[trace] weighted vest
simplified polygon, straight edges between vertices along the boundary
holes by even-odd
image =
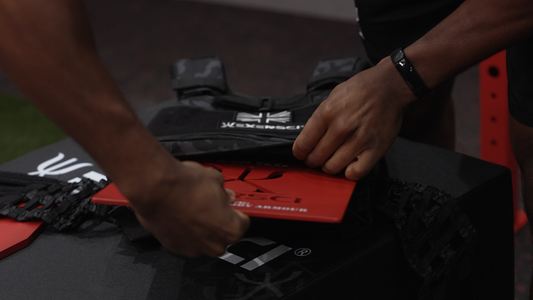
[[[316,108],[329,94],[335,86],[369,67],[369,63],[360,58],[333,59],[319,62],[307,84],[306,93],[287,97],[254,97],[233,92],[227,85],[223,63],[216,57],[208,57],[193,59],[181,59],[171,66],[172,85],[177,94],[178,101],[176,106],[162,109],[148,125],[148,128],[171,153],[178,157],[205,155],[214,155],[233,152],[251,152],[264,150],[281,152],[290,156],[292,144]]]

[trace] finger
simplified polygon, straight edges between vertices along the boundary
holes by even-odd
[[[305,160],[310,152],[311,152],[322,137],[326,131],[327,127],[325,123],[321,121],[321,117],[316,117],[314,113],[306,124],[302,131],[296,139],[293,145],[293,155],[299,160]]]
[[[215,228],[212,228],[211,235],[202,237],[200,236],[196,236],[193,243],[186,244],[179,248],[178,252],[189,257],[196,257],[204,255],[214,257],[222,255],[226,251],[226,247],[240,240],[246,231],[249,225],[249,217],[239,211],[230,208],[228,211],[230,213],[229,222],[224,222]]]
[[[224,182],[225,182],[224,177],[221,172],[214,168],[205,168],[206,171],[208,175],[209,176],[222,186],[223,186]]]
[[[358,146],[358,142],[354,137],[349,141],[347,141],[339,147],[335,153],[324,163],[322,169],[325,173],[333,175],[339,173],[352,163],[356,161],[358,156],[362,151],[360,146]]]
[[[243,213],[237,210],[231,209],[230,210],[232,217],[232,221],[228,224],[226,224],[231,226],[223,226],[227,229],[217,238],[213,238],[209,243],[212,245],[208,247],[209,251],[208,255],[212,256],[216,256],[220,255],[224,253],[227,246],[232,244],[240,240],[249,227],[250,221],[249,217]]]
[[[225,190],[228,196],[229,203],[231,203],[235,202],[236,198],[236,194],[233,190],[226,188],[225,189]]]
[[[326,162],[339,148],[345,141],[348,134],[342,130],[336,129],[330,127],[312,151],[307,157],[305,162],[309,167],[313,168],[323,166]]]
[[[222,228],[225,228],[226,238],[222,241],[228,244],[232,243],[240,239],[242,236],[248,229],[250,225],[250,219],[247,215],[240,211],[235,209],[228,205],[224,209],[225,218],[228,218],[222,223],[227,224]]]
[[[371,170],[379,161],[384,154],[380,151],[372,150],[367,150],[358,155],[357,159],[349,165],[346,169],[345,173],[345,177],[349,180],[356,181],[362,178],[368,174]]]

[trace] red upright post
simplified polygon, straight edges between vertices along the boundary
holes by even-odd
[[[519,170],[511,148],[509,129],[509,119],[507,89],[507,80],[505,50],[487,59],[480,64],[480,136],[481,159],[508,167],[511,171],[512,175],[514,199],[514,226],[515,232],[524,226],[528,222],[525,212],[519,208],[518,202],[520,193],[519,176]]]

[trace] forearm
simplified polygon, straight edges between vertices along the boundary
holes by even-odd
[[[533,34],[533,1],[527,0],[466,0],[458,9],[415,43],[405,49],[406,55],[428,87],[432,88],[438,85],[448,78],[453,76],[493,54]]]
[[[63,0],[46,1],[28,0],[0,1],[0,65],[30,100],[80,144],[98,163],[104,170],[106,174],[120,185],[120,181],[129,174],[140,174],[133,179],[144,180],[158,180],[157,174],[146,174],[157,166],[168,166],[169,155],[140,123],[122,95],[97,53],[89,24],[81,1]],[[122,184],[123,188],[138,184],[130,178],[128,184]]]
[[[135,116],[97,54],[88,21],[80,0],[0,0],[0,64],[26,95],[54,121],[78,142],[96,161],[130,201],[140,223],[156,237],[166,249],[174,253],[190,256],[208,255],[213,256],[222,255],[228,245],[234,243],[241,238],[249,223],[249,219],[243,214],[232,209],[229,202],[235,199],[223,187],[224,179],[218,170],[205,168],[194,162],[178,162],[151,135]]]

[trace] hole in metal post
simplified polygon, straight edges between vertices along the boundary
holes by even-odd
[[[489,74],[493,77],[498,77],[499,75],[499,69],[497,67],[493,66],[488,69]]]

